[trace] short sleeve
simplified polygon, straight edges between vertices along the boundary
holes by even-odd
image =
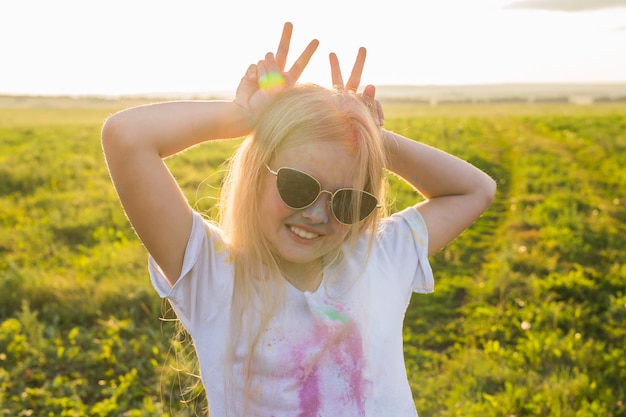
[[[228,251],[217,228],[205,222],[199,213],[194,212],[191,230],[185,253],[180,277],[172,287],[153,257],[149,256],[149,271],[153,285],[160,297],[168,299],[185,328],[193,335],[193,329],[196,325],[209,319],[223,309],[226,299],[229,303],[232,292],[232,268]]]
[[[432,270],[428,258],[428,233],[426,224],[420,212],[414,207],[410,207],[402,211],[394,214],[382,222],[382,245],[384,253],[399,275],[411,280],[407,284],[412,292],[423,293],[430,293],[434,291],[434,280]]]

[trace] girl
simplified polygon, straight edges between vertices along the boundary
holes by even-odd
[[[495,193],[495,183],[489,176],[467,163],[441,151],[381,129],[382,114],[371,85],[357,95],[366,50],[361,49],[348,82],[344,85],[336,55],[330,54],[333,91],[312,85],[295,84],[319,43],[312,41],[288,71],[284,69],[293,26],[287,23],[276,54],[269,53],[241,79],[234,101],[172,102],[133,108],[111,116],[103,126],[102,141],[110,173],[128,218],[150,254],[149,269],[156,291],[169,300],[193,340],[212,416],[417,416],[404,366],[402,343],[402,323],[412,292],[427,293],[433,291],[433,276],[427,259],[470,225],[489,205]],[[202,142],[249,135],[233,156],[223,188],[218,222],[207,221],[191,209],[162,159]],[[384,173],[385,168],[406,180],[424,196],[426,201],[386,217]]]

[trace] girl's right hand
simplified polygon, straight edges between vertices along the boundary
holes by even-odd
[[[250,65],[241,80],[236,92],[234,102],[245,114],[250,123],[249,128],[253,128],[260,114],[270,98],[282,89],[293,87],[299,78],[319,44],[319,41],[315,39],[310,42],[288,71],[285,68],[293,27],[292,23],[286,22],[284,27],[276,55],[270,52],[266,54],[264,59],[255,64]],[[263,83],[264,79],[272,79],[271,83],[263,88],[259,85]]]

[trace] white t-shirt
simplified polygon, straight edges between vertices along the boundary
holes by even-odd
[[[247,416],[262,417],[346,417],[350,416],[401,417],[417,415],[406,374],[402,342],[402,330],[404,315],[413,292],[428,293],[433,291],[433,278],[427,255],[428,243],[426,225],[418,210],[412,207],[384,219],[368,258],[367,253],[368,239],[365,235],[348,258],[344,268],[326,267],[321,285],[316,292],[301,292],[286,282],[286,302],[272,319],[262,337],[259,353],[252,366],[253,382],[259,390],[249,404]],[[215,233],[207,233],[203,218],[194,212],[193,224],[179,281],[171,288],[154,259],[150,258],[149,267],[154,286],[161,297],[167,298],[194,342],[212,417],[239,415],[231,406],[240,407],[237,401],[227,401],[225,395],[232,395],[230,389],[225,392],[226,371],[234,376],[235,392],[243,386],[243,358],[247,354],[244,346],[237,346],[235,368],[224,370],[224,357],[228,342],[233,284],[233,266],[229,259],[229,254],[215,226],[209,226]]]

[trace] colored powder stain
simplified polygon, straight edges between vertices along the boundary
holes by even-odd
[[[350,325],[348,331],[348,336],[345,341],[345,351],[348,355],[350,360],[348,362],[351,367],[347,370],[353,397],[355,398],[359,413],[359,415],[365,415],[365,406],[367,381],[363,376],[362,371],[365,366],[365,362],[363,349],[362,338],[355,325]]]
[[[299,394],[299,399],[301,411],[298,417],[318,417],[318,414],[320,406],[320,395],[319,378],[315,369],[314,371],[309,374],[305,380]]]
[[[294,352],[294,359],[299,359],[304,366],[301,370],[304,376],[299,394],[300,412],[299,417],[318,417],[322,409],[328,407],[351,408],[359,415],[365,415],[366,392],[370,382],[364,378],[363,373],[365,362],[361,335],[356,325],[350,320],[349,316],[340,312],[329,306],[317,309],[321,321],[316,324],[313,336],[306,345],[305,349]],[[338,379],[333,384],[334,388],[328,392],[329,387],[322,386],[322,381],[327,381],[330,374],[337,375]],[[329,396],[334,397],[333,404],[327,404],[322,407],[321,398]],[[315,350],[317,358],[309,356]],[[310,350],[312,346],[319,346],[319,349]],[[307,369],[306,361],[311,368]]]
[[[320,314],[333,321],[338,321],[342,323],[342,324],[346,324],[348,321],[348,317],[338,311],[328,308],[330,309],[323,310],[319,310]]]

